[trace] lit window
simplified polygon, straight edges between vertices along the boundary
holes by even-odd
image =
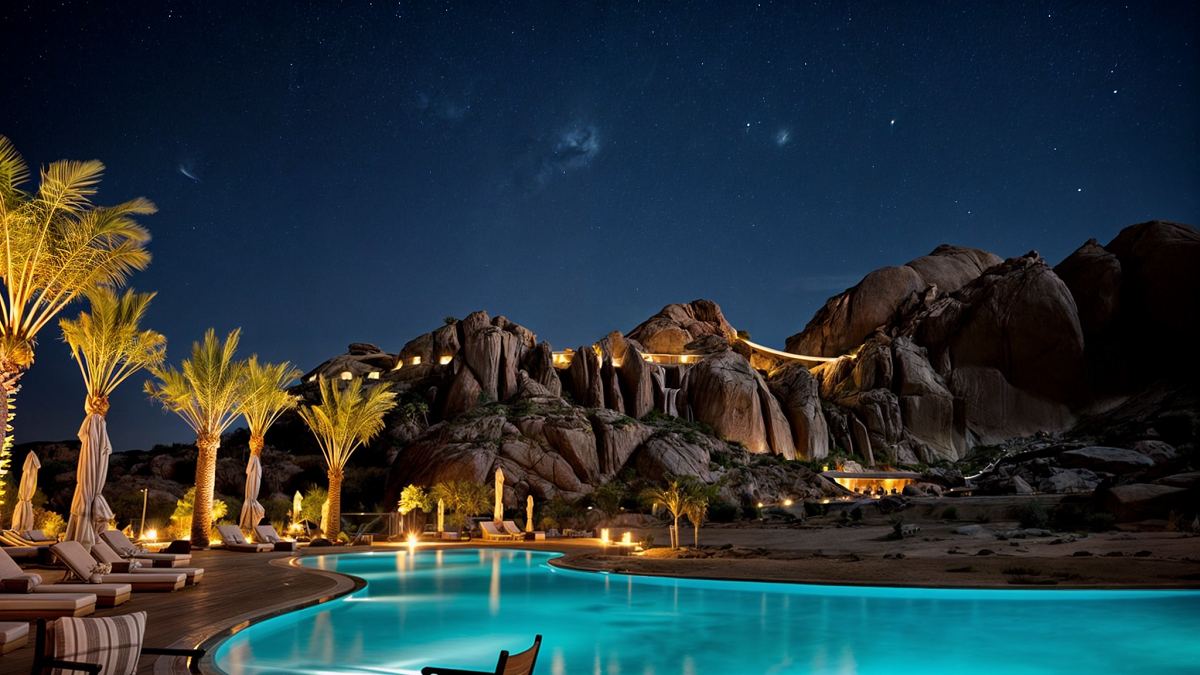
[[[419,356],[414,356],[412,362],[413,365],[420,365],[421,363],[421,357]]]
[[[441,365],[445,365],[450,363],[451,362],[453,357],[451,356],[442,356],[439,361]]]
[[[353,378],[353,374],[349,371],[344,371],[340,375],[340,379],[348,381]]]
[[[380,374],[377,370],[372,372],[368,373],[367,378],[373,380],[378,380],[380,376]]]

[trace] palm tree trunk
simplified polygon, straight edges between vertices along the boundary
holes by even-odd
[[[249,446],[252,456],[256,456],[261,458],[262,451],[265,444],[264,436],[260,434],[252,434],[249,440]]]
[[[673,550],[679,548],[678,532],[678,528],[679,516],[675,514],[674,519],[674,526],[671,533],[671,547]]]
[[[195,487],[191,533],[191,543],[193,547],[203,548],[209,546],[211,525],[217,453],[220,443],[219,436],[205,433],[198,436],[197,441],[198,452],[195,482]]]
[[[328,480],[329,484],[328,493],[329,508],[328,515],[328,531],[324,534],[331,542],[336,540],[340,532],[340,502],[343,473],[341,468],[331,467],[328,472]]]
[[[23,372],[19,369],[14,370],[10,367],[0,367],[0,510],[4,510],[6,514],[12,514],[11,509],[4,509],[7,503],[4,476],[10,471],[12,438],[7,434],[10,420],[11,401],[16,395],[16,384]],[[6,359],[3,363],[7,366],[9,362]]]
[[[698,522],[693,523],[694,527],[694,548],[698,549],[698,535],[700,526]]]

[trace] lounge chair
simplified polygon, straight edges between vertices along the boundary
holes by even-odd
[[[92,614],[96,609],[97,595],[89,593],[0,593],[0,620],[15,620],[27,622],[40,618],[79,617]]]
[[[228,550],[240,552],[268,552],[274,550],[274,545],[269,543],[251,543],[246,540],[237,526],[231,525],[217,525],[216,528],[221,537],[224,547]]]
[[[33,545],[48,545],[59,542],[57,538],[46,535],[42,530],[39,529],[35,530],[28,530],[21,532],[21,536]]]
[[[147,655],[185,656],[197,660],[206,652],[201,649],[166,649],[142,647],[146,618],[145,611],[130,614],[104,618],[66,619],[50,622],[39,620],[37,626],[33,670],[33,675],[66,671],[79,671],[97,675],[102,672],[106,675],[132,675],[137,669],[139,657]]]
[[[191,554],[165,553],[152,553],[135,545],[119,530],[107,530],[100,533],[100,538],[123,558],[149,561],[155,567],[190,567],[191,559]]]
[[[96,596],[96,606],[104,608],[117,606],[129,600],[133,588],[127,583],[109,583],[93,584],[77,583],[45,584],[40,574],[24,571],[4,550],[0,550],[0,593],[6,593],[10,595],[27,593],[52,594],[74,593],[79,594],[92,594]]]
[[[185,575],[187,585],[194,585],[202,579],[204,572],[204,568],[191,567],[153,568],[137,559],[127,560],[122,558],[101,539],[92,546],[91,554],[98,562],[109,564],[113,572],[120,573],[147,574],[160,574],[164,573]]]
[[[490,521],[481,521],[479,524],[482,532],[482,536],[485,541],[489,540],[498,541],[514,541],[514,536],[505,532],[503,533],[499,531],[494,522]]]
[[[254,529],[256,539],[260,542],[269,543],[273,545],[275,551],[296,551],[298,547],[298,543],[294,541],[290,541],[282,539],[271,525],[258,525]]]
[[[0,534],[0,547],[7,551],[11,557],[18,559],[46,560],[48,545],[38,545],[26,539],[14,530],[2,530]]]
[[[542,635],[537,635],[532,646],[525,651],[512,655],[506,650],[501,651],[495,671],[478,671],[430,666],[421,670],[422,675],[531,675],[534,669],[540,646]]]
[[[65,541],[51,546],[51,551],[59,561],[67,567],[70,576],[84,583],[125,583],[132,586],[132,592],[155,591],[176,591],[186,584],[186,575],[167,569],[157,570],[155,574],[113,573],[100,573],[100,565],[78,541]]]
[[[27,643],[29,623],[24,621],[19,622],[0,622],[0,655],[6,654],[23,646]]]

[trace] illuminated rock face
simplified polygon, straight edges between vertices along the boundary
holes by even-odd
[[[856,349],[879,327],[892,325],[932,285],[941,293],[952,293],[979,276],[986,269],[1001,262],[999,257],[983,250],[943,245],[927,255],[900,266],[885,267],[870,273],[858,284],[844,292],[830,298],[800,333],[787,339],[786,350],[793,353],[820,356],[838,356]]]

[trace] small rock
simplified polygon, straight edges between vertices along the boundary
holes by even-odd
[[[1135,553],[1134,552],[1134,557],[1148,557],[1152,555],[1152,552],[1148,550],[1141,550]]]
[[[954,531],[955,534],[970,536],[974,536],[983,532],[983,526],[976,524],[968,525],[958,527]]]
[[[1111,551],[1107,553],[1106,552],[1105,557],[1121,557],[1124,555],[1123,552],[1119,551]]]
[[[979,556],[986,556],[995,554],[995,552],[989,549],[981,549],[974,555]]]
[[[1090,553],[1092,552],[1080,550],[1082,551],[1077,551],[1072,554],[1073,557],[1090,557],[1094,554]]]

